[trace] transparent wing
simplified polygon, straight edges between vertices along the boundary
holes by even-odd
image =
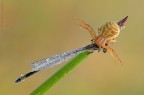
[[[91,52],[95,51],[93,50],[98,50],[99,47],[95,44],[91,44],[89,45],[88,45],[84,47],[69,51],[64,52],[53,56],[47,58],[33,63],[31,64],[32,70],[29,72],[25,74],[20,76],[20,77],[17,78],[15,82],[17,83],[20,82],[25,79],[31,76],[39,71],[43,69],[50,68],[63,62],[66,61],[71,58],[81,53],[81,52],[85,52],[83,51],[87,50]]]
[[[79,48],[81,49],[71,50],[73,51],[67,51],[63,53],[55,55],[45,59],[35,62],[31,64],[32,68],[32,71],[36,71],[41,70],[46,68],[50,68],[63,62],[66,61],[71,58],[84,51],[83,48]]]
[[[66,61],[71,58],[81,53],[82,52],[84,52],[86,50],[93,50],[99,48],[94,44],[93,44],[80,48],[74,50],[68,51],[58,54],[55,55],[39,61],[35,62],[31,64],[32,70],[33,71],[38,71],[46,68],[50,68],[63,62]]]

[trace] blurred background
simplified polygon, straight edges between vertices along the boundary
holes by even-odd
[[[77,0],[12,0],[0,0],[0,30],[0,77],[0,95],[27,95],[29,94],[66,63],[60,64],[60,65],[50,69],[44,70],[38,73],[24,81],[18,84],[15,83],[15,79],[21,75],[26,73],[31,70],[30,63],[41,59],[46,58],[52,55],[84,46],[90,44],[91,38],[87,32],[71,24],[70,21],[71,16],[79,18],[90,24],[95,30],[106,22],[109,21],[118,21],[125,17],[125,16],[129,16],[126,26],[125,30],[121,31],[120,35],[117,40],[113,47],[114,47],[122,60],[124,64],[124,67],[120,64],[115,64],[110,54],[108,53],[105,54],[101,52],[99,54],[97,51],[91,55],[85,60],[80,65],[67,75],[58,83],[51,89],[45,95],[144,95],[144,25],[144,11],[143,13],[144,5],[144,0]]]

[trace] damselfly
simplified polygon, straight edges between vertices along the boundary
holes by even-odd
[[[76,18],[74,22],[77,26],[78,25],[82,28],[88,31],[92,38],[92,44],[88,45],[84,47],[69,51],[68,51],[58,54],[55,55],[39,61],[35,62],[31,64],[32,70],[28,73],[19,77],[20,78],[17,78],[15,82],[17,83],[22,81],[23,80],[36,73],[39,71],[44,70],[42,69],[50,68],[63,62],[68,60],[73,57],[74,57],[79,54],[87,50],[90,53],[94,52],[94,50],[98,50],[100,51],[102,47],[104,53],[106,53],[108,49],[112,55],[114,59],[116,58],[121,62],[120,58],[118,56],[114,50],[115,49],[110,48],[108,45],[116,41],[115,38],[118,37],[120,30],[122,30],[124,27],[124,25],[127,20],[128,16],[118,22],[108,22],[102,26],[98,29],[98,35],[96,35],[94,30],[88,23],[87,25],[84,21],[77,19]]]

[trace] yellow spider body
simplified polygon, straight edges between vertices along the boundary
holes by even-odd
[[[92,38],[92,41],[96,43],[99,47],[100,49],[103,48],[103,52],[106,52],[107,50],[110,51],[110,52],[112,55],[114,59],[114,61],[116,57],[120,62],[121,63],[122,63],[120,59],[114,50],[115,49],[113,49],[108,46],[110,42],[111,43],[116,42],[115,38],[118,37],[118,36],[120,32],[120,30],[122,30],[126,21],[127,21],[128,16],[118,22],[108,22],[99,28],[98,29],[98,35],[96,35],[94,30],[93,29],[90,25],[85,23],[84,21],[77,19],[77,23],[76,24],[80,26],[82,28],[88,31]]]
[[[98,35],[96,39],[94,40],[98,42],[97,44],[104,44],[104,46],[107,42],[107,44],[111,43],[116,42],[115,38],[118,37],[118,36],[120,32],[120,28],[117,23],[113,22],[107,22],[105,25],[101,26],[98,30]]]
[[[101,26],[98,30],[98,36],[102,36],[108,39],[112,39],[118,37],[119,33],[120,33],[120,29],[118,25],[116,24],[118,23],[112,22],[107,22],[105,25]]]

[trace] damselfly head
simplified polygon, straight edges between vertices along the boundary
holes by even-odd
[[[118,22],[117,23],[121,30],[125,28],[125,24],[128,18],[128,16],[127,16]]]

